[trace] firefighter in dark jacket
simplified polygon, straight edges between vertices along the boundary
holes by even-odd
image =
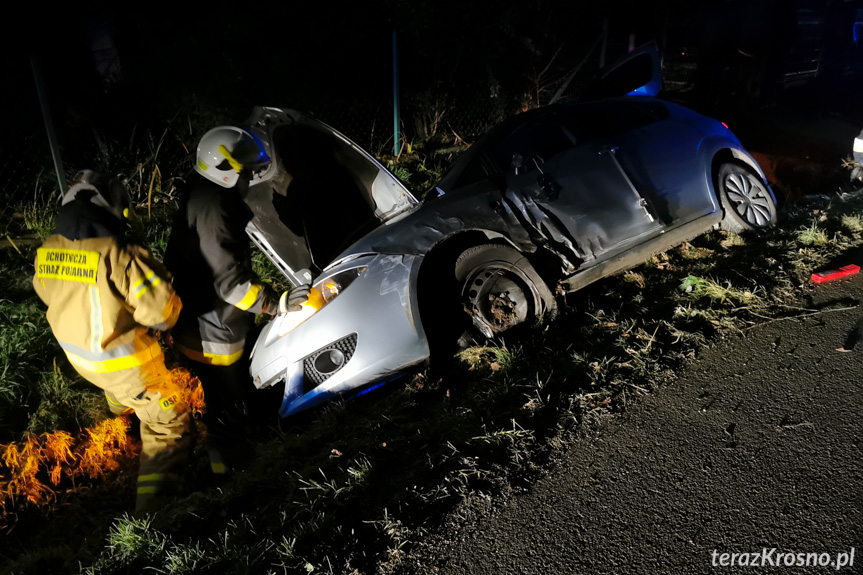
[[[37,251],[33,284],[38,295],[48,307],[47,318],[55,337],[72,365],[83,378],[104,390],[110,410],[116,414],[134,411],[140,421],[142,448],[137,489],[136,512],[153,511],[165,503],[165,497],[177,482],[173,474],[187,460],[192,443],[188,408],[165,366],[163,352],[152,332],[166,330],[173,326],[181,309],[181,301],[173,290],[167,270],[145,249],[127,239],[127,220],[134,215],[128,191],[120,181],[86,170],[78,174],[63,199],[54,231]]]
[[[212,471],[218,474],[225,473],[242,460],[248,451],[244,438],[247,400],[251,389],[248,358],[245,350],[247,338],[254,326],[255,314],[275,315],[280,312],[297,311],[307,298],[308,288],[304,286],[291,291],[290,296],[281,298],[269,285],[261,281],[252,270],[250,241],[244,230],[253,215],[243,199],[255,172],[266,167],[270,160],[261,141],[249,131],[241,127],[225,126],[213,129],[204,135],[199,143],[194,171],[190,176],[175,219],[165,258],[166,267],[174,273],[174,285],[185,305],[172,334],[174,347],[194,363],[193,370],[203,385],[206,406],[204,416],[208,437],[208,450]]]

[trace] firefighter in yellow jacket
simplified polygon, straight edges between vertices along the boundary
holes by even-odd
[[[127,188],[120,182],[88,170],[79,173],[63,200],[54,232],[37,251],[33,284],[38,295],[48,307],[47,318],[55,336],[70,362],[82,377],[104,390],[111,411],[116,414],[134,410],[141,423],[142,449],[137,488],[136,512],[158,509],[175,480],[172,472],[188,458],[191,445],[189,411],[165,366],[163,352],[153,332],[170,329],[181,311],[181,301],[173,290],[168,272],[148,251],[126,239],[132,207]]]

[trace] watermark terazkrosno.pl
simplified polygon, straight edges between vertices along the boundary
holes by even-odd
[[[763,548],[759,551],[738,553],[721,552],[713,549],[711,556],[711,564],[715,567],[794,567],[814,566],[827,567],[837,570],[847,567],[853,567],[855,558],[855,548],[851,547],[850,551],[834,553],[824,552],[791,552],[781,551],[776,548]]]

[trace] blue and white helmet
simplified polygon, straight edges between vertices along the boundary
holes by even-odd
[[[208,131],[200,140],[197,150],[197,160],[193,170],[225,188],[231,188],[237,183],[240,173],[246,170],[254,171],[261,169],[270,163],[270,158],[262,141],[249,130],[236,126],[221,126]]]

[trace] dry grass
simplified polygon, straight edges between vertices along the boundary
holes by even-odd
[[[87,487],[86,483],[75,483],[78,478],[98,478],[118,469],[121,461],[136,453],[128,434],[130,422],[125,416],[105,420],[75,436],[63,431],[28,436],[25,440],[0,446],[0,460],[3,464],[0,470],[0,527],[7,515],[15,508],[27,504],[39,506],[52,505],[57,499],[57,490],[65,478],[69,480],[62,488],[66,492]]]
[[[728,300],[740,303],[750,303],[756,300],[757,296],[751,290],[742,290],[734,288],[728,281],[723,285],[712,279],[689,275],[683,279],[680,285],[680,289],[687,294],[694,298],[706,298],[712,301],[722,303]]]
[[[859,232],[863,231],[863,215],[859,214],[846,214],[841,217],[842,226],[853,232]]]
[[[139,449],[128,435],[130,420],[125,416],[107,418],[74,435],[63,430],[29,435],[22,441],[0,445],[0,528],[3,528],[4,519],[14,510],[26,505],[41,507],[51,506],[57,501],[58,489],[69,492],[89,487],[79,479],[99,480],[119,469],[122,463],[137,453]],[[174,384],[182,390],[183,400],[195,411],[199,412],[204,408],[203,393],[199,380],[181,367],[170,371]]]
[[[815,222],[814,222],[809,226],[798,231],[796,237],[797,242],[805,246],[823,246],[827,244],[829,240],[828,233]]]

